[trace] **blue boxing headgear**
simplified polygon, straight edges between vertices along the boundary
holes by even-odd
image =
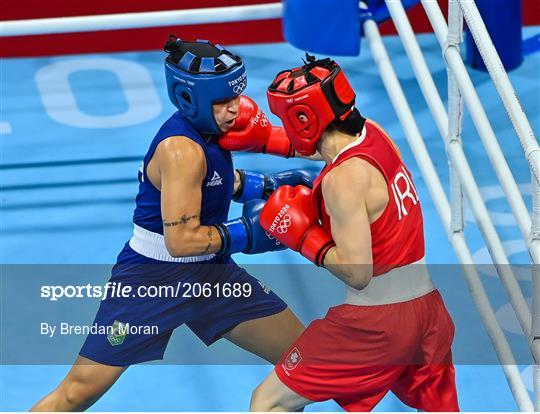
[[[217,125],[213,115],[212,104],[217,101],[221,101],[234,98],[242,93],[246,87],[247,81],[245,66],[240,57],[228,51],[219,45],[215,45],[206,40],[198,40],[194,42],[185,42],[175,36],[171,35],[163,50],[169,53],[165,61],[165,70],[168,94],[171,101],[200,133],[214,135],[222,133]]]

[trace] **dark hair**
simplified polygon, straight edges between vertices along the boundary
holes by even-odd
[[[352,111],[343,121],[337,118],[326,127],[325,133],[330,133],[336,130],[346,134],[353,135],[359,134],[363,129],[366,120],[359,112],[355,107]]]

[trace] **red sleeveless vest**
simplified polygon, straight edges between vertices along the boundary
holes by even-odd
[[[410,174],[400,158],[389,138],[381,128],[372,121],[367,120],[365,124],[365,137],[357,144],[352,146],[339,154],[332,164],[326,166],[314,182],[313,193],[313,200],[318,210],[322,226],[331,233],[330,218],[326,211],[321,188],[321,184],[326,174],[334,168],[352,157],[359,157],[370,163],[382,173],[386,180],[388,187],[389,201],[381,216],[371,223],[372,254],[374,269],[374,276],[386,273],[392,269],[416,262],[424,257],[425,251],[422,212],[418,196]]]

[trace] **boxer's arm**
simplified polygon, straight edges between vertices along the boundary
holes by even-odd
[[[233,195],[233,199],[238,192],[242,184],[241,175],[238,169],[235,169],[234,172],[234,176]]]
[[[201,185],[206,173],[206,162],[202,148],[191,140],[184,137],[171,137],[159,143],[154,156],[158,162],[161,181],[161,209],[165,242],[167,249],[171,255],[175,257],[203,255],[218,252],[221,246],[221,239],[217,229],[213,226],[204,226],[200,224],[200,215],[202,198]]]
[[[362,289],[368,284],[372,276],[373,268],[370,225],[365,196],[369,188],[369,179],[358,160],[352,159],[345,162],[328,173],[322,184],[323,196],[326,209],[331,219],[332,237],[336,245],[327,252],[323,265],[335,275],[353,288]]]

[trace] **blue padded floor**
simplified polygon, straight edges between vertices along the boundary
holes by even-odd
[[[136,177],[140,162],[149,142],[161,124],[173,111],[166,94],[161,52],[143,52],[3,60],[1,81],[2,233],[1,264],[77,264],[114,263],[117,254],[131,233],[131,219],[137,187]],[[271,369],[268,365],[219,366],[213,365],[145,365],[131,367],[111,390],[91,409],[101,411],[242,411],[247,410],[251,392]],[[390,102],[368,48],[364,42],[361,57],[338,59],[358,93],[357,105],[362,113],[380,123],[397,142],[412,173],[423,205],[426,232],[427,262],[431,264],[456,264],[456,259]],[[479,139],[467,114],[464,121],[464,146],[512,263],[528,263],[525,246]],[[69,366],[2,365],[0,379],[0,409],[12,411],[24,411],[59,383]],[[457,374],[461,408],[468,411],[513,411],[517,409],[499,366],[458,365]],[[512,171],[530,209],[530,176],[521,147],[488,74],[470,71]],[[448,186],[448,171],[444,148],[398,38],[386,37],[385,43],[441,179]],[[249,77],[247,93],[269,113],[264,90],[276,72],[299,64],[302,53],[286,43],[234,47],[246,60]],[[534,53],[526,57],[522,66],[509,75],[537,136],[540,130],[540,54]],[[456,321],[456,342],[466,343],[469,335],[477,335],[485,353],[494,354],[484,329],[476,330],[467,325],[463,308],[473,306],[464,280],[435,278]],[[508,300],[499,281],[491,275],[484,275],[483,279],[497,314],[510,341],[523,350],[523,338],[508,310]],[[241,153],[235,155],[235,165],[242,168],[269,171],[314,166],[310,161]],[[297,285],[280,284],[275,290],[290,300],[290,305],[306,323],[325,312],[318,298],[302,292]],[[420,35],[419,40],[440,92],[446,101],[446,71],[439,47],[433,35]],[[256,256],[236,255],[238,263],[306,263],[297,253],[287,251]],[[489,263],[489,256],[468,211],[466,236],[477,263]],[[381,411],[409,410],[389,394],[377,407]],[[334,402],[313,404],[306,411],[341,410]],[[528,298],[532,287],[526,273],[519,281]],[[532,382],[528,361],[521,368],[530,391]],[[192,334],[182,326],[174,336],[173,341]],[[538,33],[538,28],[525,29],[524,38]],[[233,204],[230,217],[239,215],[239,206]]]

